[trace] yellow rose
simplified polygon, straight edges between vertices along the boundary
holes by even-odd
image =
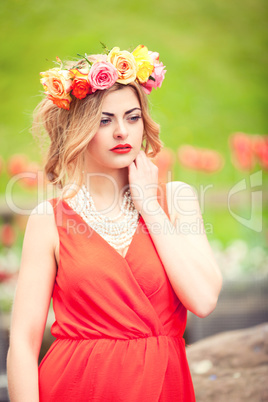
[[[137,66],[138,70],[137,71],[137,78],[141,84],[147,82],[150,76],[154,70],[154,65],[152,57],[149,55],[147,47],[143,45],[139,45],[132,53],[135,59]]]
[[[72,99],[69,93],[70,93],[72,82],[70,73],[66,70],[61,70],[58,68],[54,68],[44,72],[40,73],[42,77],[40,80],[44,87],[49,99],[50,99],[58,106],[65,109],[69,110],[69,106]]]
[[[136,78],[137,68],[134,56],[130,52],[126,51],[120,51],[120,47],[114,47],[110,52],[107,57],[107,61],[113,64],[117,70],[118,74],[118,77],[117,82],[124,84],[127,84],[134,81]]]

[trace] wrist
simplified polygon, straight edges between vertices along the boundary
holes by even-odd
[[[147,203],[145,202],[138,211],[143,217],[146,216],[151,216],[155,215],[160,212],[161,212],[161,207],[158,201],[156,200],[151,200],[151,201]]]

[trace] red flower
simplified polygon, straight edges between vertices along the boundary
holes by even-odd
[[[200,160],[201,170],[210,173],[217,171],[221,169],[224,163],[223,157],[216,151],[212,150],[202,150],[201,153],[200,157],[201,161]]]
[[[182,145],[178,150],[178,158],[181,164],[186,167],[188,168],[195,169],[199,169],[200,162],[199,161],[199,156],[198,152],[193,146],[189,145]]]
[[[252,146],[254,153],[258,160],[263,169],[268,169],[268,136],[264,136],[256,135],[252,138]]]
[[[24,185],[28,187],[36,187],[38,183],[38,180],[43,180],[43,173],[41,168],[39,164],[35,162],[29,162],[27,156],[22,154],[16,154],[11,156],[9,160],[7,165],[8,173],[12,176],[20,175],[19,179],[19,183]]]
[[[222,156],[218,152],[214,150],[197,148],[190,145],[182,145],[178,150],[178,156],[180,163],[184,166],[188,168],[206,172],[207,173],[212,173],[221,169],[224,164],[224,160]]]
[[[62,108],[66,110],[69,110],[70,108],[70,100],[68,99],[64,99],[56,98],[52,97],[54,96],[48,95],[48,99],[49,99],[56,105],[60,108]]]
[[[37,187],[38,183],[38,179],[41,180],[43,175],[43,173],[38,163],[34,162],[29,162],[25,170],[25,175],[26,176],[22,177],[22,182],[26,187],[30,188]]]
[[[166,181],[168,171],[171,170],[173,165],[175,161],[175,157],[174,153],[171,149],[164,147],[161,151],[155,158],[154,162],[158,168],[158,173],[160,182],[161,181]]]
[[[78,69],[74,69],[69,71],[74,78],[71,89],[72,91],[72,95],[79,99],[82,99],[92,92],[90,83],[88,77],[88,71],[85,72],[77,70]]]
[[[91,88],[89,82],[83,79],[74,79],[72,87],[72,93],[76,98],[81,99],[85,98],[91,92],[90,90]]]
[[[10,176],[14,176],[25,171],[27,168],[28,163],[28,159],[26,155],[22,154],[13,154],[8,161],[7,166],[7,170]]]
[[[7,223],[3,225],[1,229],[1,241],[4,246],[9,247],[10,247],[15,243],[16,239],[16,233],[14,229],[11,224]]]
[[[255,162],[254,157],[252,142],[251,138],[245,133],[238,132],[231,135],[229,139],[229,143],[232,153],[231,158],[234,165],[237,169],[246,170],[252,170],[254,166]]]

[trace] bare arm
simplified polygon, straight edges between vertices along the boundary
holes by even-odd
[[[130,190],[136,207],[141,213],[163,264],[171,284],[178,297],[187,309],[200,317],[206,317],[215,309],[222,284],[222,276],[207,239],[197,197],[191,186],[185,183],[177,181],[171,182],[166,185],[168,207],[170,220],[157,201],[157,188],[159,184],[158,168],[141,149],[135,160],[128,167]],[[194,227],[199,226],[196,231]],[[148,208],[148,201],[151,208]]]
[[[215,260],[204,230],[203,222],[199,206],[198,200],[191,186],[182,182],[172,182],[167,184],[167,199],[171,222],[156,200],[150,204],[150,211],[158,211],[157,213],[145,212],[142,214],[154,243],[165,268],[167,274],[175,292],[187,309],[200,317],[205,317],[211,313],[215,308],[222,284],[222,276],[219,268]]]
[[[10,345],[7,360],[8,383],[10,398],[11,402],[39,402],[38,379],[38,359],[54,284],[56,272],[55,248],[58,240],[58,235],[52,207],[49,202],[44,202],[36,207],[32,212],[28,220],[23,245],[21,264],[13,308],[12,317],[10,339]]]

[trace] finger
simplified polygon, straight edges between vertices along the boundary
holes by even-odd
[[[135,162],[135,160],[132,162],[131,163],[128,167],[129,170],[136,170],[137,168]]]
[[[142,151],[141,156],[147,163],[151,164],[152,162],[151,158],[148,157],[144,151]]]
[[[143,153],[145,152],[141,150],[138,154],[136,160],[137,158],[138,162],[140,162],[145,165],[148,165],[149,160],[145,153]]]
[[[142,150],[140,150],[139,154],[141,157],[145,157],[146,156],[144,151]]]

